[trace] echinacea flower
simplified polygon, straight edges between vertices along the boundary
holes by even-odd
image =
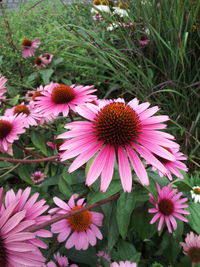
[[[200,263],[200,235],[197,235],[192,232],[191,232],[187,234],[185,240],[185,244],[184,242],[180,242],[180,244],[183,248],[183,252],[191,259],[192,263]]]
[[[120,17],[127,17],[128,15],[127,9],[126,11],[125,9],[118,7],[113,7],[114,10],[113,13],[114,14],[118,15]]]
[[[23,121],[25,119],[25,115],[24,114],[20,114],[17,116],[0,116],[0,150],[2,147],[2,150],[7,151],[10,145],[11,144],[16,140],[20,139],[19,138],[18,134],[21,134],[25,132]]]
[[[10,109],[7,109],[5,112],[5,116],[19,116],[17,115],[22,114],[25,116],[23,120],[23,124],[25,128],[29,128],[31,126],[37,126],[41,118],[40,114],[37,113],[39,112],[36,112],[35,106],[33,102],[28,103],[30,104],[26,104],[23,102]]]
[[[169,232],[172,233],[172,226],[175,231],[177,227],[177,223],[175,219],[176,218],[177,218],[182,221],[187,222],[189,221],[181,214],[190,214],[187,210],[183,210],[189,206],[186,204],[182,204],[184,203],[189,199],[185,198],[179,198],[182,196],[182,192],[178,192],[177,188],[173,190],[171,184],[164,186],[161,190],[160,185],[156,184],[158,193],[158,196],[157,201],[152,194],[149,194],[150,198],[150,202],[156,207],[148,210],[149,213],[156,213],[150,222],[150,225],[154,223],[159,219],[158,227],[158,231],[160,231],[165,221],[166,224]]]
[[[54,233],[59,233],[57,238],[58,242],[63,242],[67,239],[65,246],[68,250],[74,246],[78,250],[87,250],[90,243],[92,246],[96,245],[96,239],[102,239],[102,235],[100,231],[97,226],[102,226],[103,214],[88,210],[85,211],[81,212],[74,215],[70,216],[51,225],[51,231]],[[75,204],[75,201],[79,195],[75,194],[71,196],[71,197],[67,203],[56,197],[53,198],[54,202],[59,208],[52,209],[50,212],[56,212],[56,215],[66,214],[69,212],[78,210],[82,208],[86,205],[84,198],[79,199]]]
[[[34,193],[31,197],[30,195],[31,191],[31,187],[27,187],[23,192],[20,188],[16,193],[11,189],[5,193],[5,207],[7,208],[14,203],[18,203],[15,207],[15,213],[17,212],[24,211],[26,212],[24,216],[25,219],[34,221],[35,224],[39,224],[50,220],[52,216],[48,215],[44,215],[44,214],[48,209],[49,207],[44,199],[37,201],[38,197],[39,197],[39,193]],[[33,233],[38,237],[51,237],[52,233],[47,230],[41,229]],[[29,240],[30,243],[34,244],[39,247],[43,248],[47,248],[47,246],[42,240],[34,238],[34,239]]]
[[[69,262],[67,257],[65,256],[61,256],[59,252],[55,254],[54,253],[54,258],[56,262],[55,264],[53,261],[51,261],[47,263],[47,267],[68,267],[66,266],[73,267],[78,267],[78,265],[77,264],[73,264],[69,265]]]
[[[154,155],[158,155],[168,160],[175,160],[175,156],[170,152],[163,148],[163,144],[166,147],[180,147],[177,143],[173,142],[174,137],[167,133],[158,130],[163,129],[167,126],[163,122],[167,121],[170,117],[162,115],[158,116],[152,116],[160,109],[156,106],[148,109],[150,103],[147,102],[140,104],[136,97],[126,105],[123,99],[100,101],[98,106],[90,103],[82,106],[77,106],[76,111],[82,116],[90,121],[78,121],[67,124],[65,128],[71,130],[58,136],[59,139],[64,138],[68,139],[61,145],[60,150],[65,150],[60,156],[62,161],[78,156],[71,165],[68,170],[70,173],[77,169],[97,154],[90,167],[86,179],[86,184],[89,186],[95,182],[101,174],[101,182],[100,189],[105,193],[112,179],[114,168],[115,156],[118,162],[120,178],[124,191],[131,192],[132,188],[132,180],[131,165],[143,185],[149,185],[148,176],[144,166],[138,154],[157,168],[163,173],[167,173],[167,169],[164,166]]]
[[[31,176],[32,181],[36,184],[36,183],[40,183],[42,181],[46,178],[46,176],[43,172],[39,171],[35,171],[37,172],[34,172]]]
[[[118,262],[115,262],[111,263],[110,267],[137,267],[137,263],[135,263],[128,261],[122,261]]]
[[[103,19],[102,15],[100,13],[96,13],[96,14],[92,16],[93,20],[98,21],[102,21]]]
[[[200,204],[200,186],[195,186],[191,188],[193,189],[189,192],[191,192],[191,196],[193,200],[194,198],[194,202],[197,203],[199,202]]]
[[[2,202],[1,202],[0,223],[0,266],[13,267],[34,267],[38,266],[40,267],[45,266],[45,258],[43,257],[36,244],[31,244],[30,241],[36,239],[36,234],[28,232],[25,228],[35,225],[34,220],[26,220],[26,211],[22,210],[18,212],[15,212],[16,207],[19,203],[18,201],[13,203],[8,207],[2,209]],[[1,201],[3,196],[3,190],[4,189],[0,188],[1,194]]]
[[[106,5],[94,5],[94,8],[91,9],[91,13],[94,14],[96,14],[100,12],[110,13],[111,11],[110,12],[110,7]]]
[[[158,171],[158,172],[161,178],[162,177],[165,175],[167,176],[169,180],[172,180],[172,174],[179,178],[183,179],[184,178],[183,174],[179,171],[179,169],[185,171],[187,171],[188,170],[186,165],[180,161],[182,160],[186,160],[186,158],[178,149],[172,148],[165,148],[163,145],[163,148],[169,151],[174,155],[175,159],[174,161],[171,161],[161,157],[157,156],[156,157],[165,167],[168,171],[168,173],[167,174],[163,174],[161,171]],[[157,168],[153,166],[152,170],[153,169],[155,172],[157,169]],[[149,163],[147,162],[146,162],[147,164]]]
[[[45,116],[52,114],[57,117],[62,112],[63,116],[67,116],[71,108],[74,112],[75,110],[76,105],[80,105],[91,101],[96,98],[91,93],[95,92],[94,86],[84,86],[80,85],[80,86],[73,85],[69,86],[64,84],[53,83],[53,82],[46,86],[45,85],[45,89],[41,92],[42,96],[36,98],[36,105],[37,111]]]
[[[36,57],[34,60],[34,68],[39,69],[37,70],[42,69],[46,68],[46,66],[43,61],[41,57]]]
[[[43,63],[46,64],[50,64],[51,63],[53,58],[53,54],[47,53],[40,55],[40,57]]]
[[[40,43],[40,41],[38,40],[23,39],[22,42],[22,54],[24,58],[31,57],[35,54],[36,49],[39,47]]]
[[[140,40],[139,43],[141,46],[145,46],[149,44],[150,40],[146,39],[142,40]]]
[[[111,258],[106,252],[102,251],[98,251],[98,253],[96,254],[98,257],[102,257],[103,258],[109,262],[111,262]]]
[[[5,76],[0,76],[0,102],[1,104],[1,100],[5,99],[7,97],[5,96],[4,95],[6,92],[6,86],[7,78],[3,77]]]

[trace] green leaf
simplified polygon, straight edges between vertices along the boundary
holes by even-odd
[[[31,174],[30,165],[28,164],[22,164],[24,165],[20,165],[17,169],[18,174],[22,180],[31,185],[33,184],[33,181],[31,179]]]
[[[114,201],[112,208],[112,210],[109,222],[108,234],[107,239],[108,237],[108,249],[109,251],[113,248],[117,241],[119,236],[119,232],[117,223],[116,214],[116,205]]]
[[[59,58],[53,58],[52,65],[53,66],[55,66],[63,62],[65,60],[61,57],[57,57]]]
[[[38,72],[41,74],[42,79],[45,85],[46,84],[50,82],[50,79],[52,75],[54,72],[54,70],[52,69],[43,69]]]
[[[134,194],[135,193],[128,193],[122,192],[117,202],[117,220],[119,231],[119,232],[124,240],[125,239],[127,234],[129,224],[130,220],[131,214],[135,206],[136,200]]]
[[[71,188],[71,187],[63,177],[64,176],[60,176],[58,182],[58,186],[61,193],[63,193],[68,199],[73,193],[73,192]]]
[[[148,207],[147,203],[144,203],[144,204],[138,207],[134,210],[134,214],[132,216],[132,227],[139,235],[142,240],[149,239],[150,239],[157,230],[156,231],[156,227],[151,225],[150,222],[152,215],[148,213]]]
[[[20,95],[16,95],[15,97],[12,97],[11,101],[10,99],[10,104],[15,105],[17,104],[19,99]]]
[[[89,205],[93,204],[97,202],[113,195],[118,192],[122,189],[122,187],[119,181],[114,180],[114,182],[113,180],[109,187],[105,193],[103,193],[99,191],[91,193],[88,196],[88,203],[87,201],[88,205]]]
[[[120,257],[120,260],[131,260],[131,259],[136,252],[136,250],[134,246],[130,243],[126,241],[122,240],[120,240],[118,244],[118,253]]]
[[[45,137],[40,134],[37,133],[33,131],[31,133],[31,140],[35,147],[39,149],[46,157],[48,153],[47,154],[46,142]]]
[[[189,219],[189,224],[193,230],[195,230],[199,235],[200,233],[200,204],[198,203],[189,203],[189,207],[188,209],[190,213],[190,215],[187,215],[188,221]]]
[[[3,61],[3,56],[0,56],[0,67],[2,65]]]
[[[68,249],[63,249],[63,255],[65,255],[71,260],[78,263],[82,264],[86,264],[92,267],[97,266],[97,261],[96,252],[94,247],[90,247],[86,250],[82,250]],[[62,249],[61,252],[62,254]]]

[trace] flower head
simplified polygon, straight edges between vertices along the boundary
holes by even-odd
[[[0,116],[0,151],[1,149],[6,152],[14,141],[19,139],[18,134],[21,134],[25,132],[23,121],[25,119],[25,115],[19,114],[21,115],[15,116]]]
[[[61,256],[59,252],[55,254],[54,253],[54,258],[56,262],[55,264],[53,261],[49,261],[51,262],[47,263],[47,267],[68,267],[66,266],[73,267],[77,267],[79,266],[75,264],[69,265],[69,263],[68,258],[65,256]]]
[[[43,54],[40,56],[40,57],[43,63],[46,64],[50,64],[51,63],[53,58],[53,54],[47,53]]]
[[[39,171],[34,172],[31,176],[31,178],[35,184],[38,183],[39,183],[45,179],[46,177],[46,176],[43,172]]]
[[[129,261],[121,261],[119,262],[114,262],[109,266],[112,267],[137,267],[137,264]]]
[[[191,196],[193,200],[194,198],[194,202],[198,203],[199,202],[200,204],[200,186],[194,186],[190,192],[191,192]]]
[[[6,84],[7,80],[4,76],[0,76],[0,102],[1,104],[1,100],[5,99],[7,97],[3,95],[6,93]]]
[[[4,207],[3,203],[3,190],[4,189],[0,188],[1,201],[0,218],[0,266],[15,267],[15,266],[26,267],[44,266],[45,260],[38,248],[37,242],[33,243],[32,244],[32,240],[36,240],[36,233],[31,233],[26,230],[27,228],[35,225],[35,220],[28,220],[26,217],[26,210],[16,211],[16,208],[19,204],[19,200],[11,203],[8,207]]]
[[[25,128],[29,128],[31,126],[37,126],[41,118],[40,113],[39,115],[37,111],[36,113],[35,107],[33,102],[28,103],[30,104],[25,104],[23,101],[21,104],[17,105],[14,107],[5,111],[5,115],[8,116],[19,116],[17,115],[22,114],[25,116],[23,120],[23,124]]]
[[[36,49],[39,47],[40,43],[40,41],[38,40],[23,39],[22,42],[22,54],[24,58],[31,57],[35,54]]]
[[[45,90],[41,91],[42,96],[36,98],[36,105],[37,111],[43,114],[44,116],[52,114],[57,117],[62,112],[63,116],[67,116],[69,112],[69,109],[75,110],[76,105],[84,104],[85,102],[89,102],[96,98],[95,97],[95,96],[90,94],[96,91],[93,86],[81,86],[83,85],[78,86],[74,85],[70,86],[63,84],[53,83],[51,83],[47,86],[45,86]]]
[[[109,262],[111,262],[111,258],[106,252],[102,251],[98,251],[98,253],[96,254],[98,257],[102,257],[103,258]]]
[[[51,219],[51,215],[43,215],[46,210],[50,207],[44,203],[47,203],[44,199],[37,201],[38,197],[39,197],[39,193],[36,193],[31,196],[30,195],[31,191],[31,187],[27,187],[23,192],[20,188],[16,194],[12,189],[6,192],[5,199],[5,208],[7,208],[14,203],[17,203],[14,210],[15,213],[22,211],[25,211],[24,219],[34,221],[35,224],[39,224],[47,221]],[[42,237],[51,237],[52,235],[50,231],[41,229],[33,233],[37,236]],[[33,238],[35,239],[29,240],[30,243],[35,244],[39,247],[43,248],[47,248],[47,245],[41,240],[37,239]]]
[[[180,244],[183,248],[183,252],[190,258],[193,263],[200,263],[200,235],[197,235],[192,232],[191,232],[189,233],[188,233],[185,239],[185,244],[184,242],[180,242]]]
[[[131,165],[144,186],[149,184],[148,176],[144,166],[138,154],[153,165],[157,167],[162,173],[167,173],[167,170],[164,166],[154,155],[158,155],[168,160],[176,160],[173,154],[162,147],[164,143],[166,147],[180,147],[173,141],[174,137],[171,135],[158,130],[163,129],[167,126],[163,122],[169,120],[168,116],[152,116],[160,109],[157,107],[148,108],[150,103],[139,104],[139,101],[135,98],[126,105],[123,99],[111,100],[104,100],[100,101],[98,106],[89,103],[83,106],[75,108],[79,114],[90,121],[78,121],[67,124],[65,128],[71,130],[58,136],[59,139],[64,138],[68,139],[59,148],[64,151],[61,155],[61,159],[64,160],[78,156],[69,168],[68,172],[72,172],[84,164],[96,154],[96,155],[89,169],[86,179],[86,184],[89,186],[96,181],[101,174],[101,191],[106,191],[112,179],[114,168],[115,157],[117,158],[119,169],[120,178],[124,191],[131,192],[132,188],[132,180]]]
[[[181,221],[188,222],[188,220],[181,214],[189,214],[189,212],[183,209],[188,207],[188,205],[184,204],[188,199],[186,198],[179,199],[182,195],[182,192],[178,192],[177,188],[173,190],[171,184],[162,188],[162,190],[158,184],[156,184],[158,192],[158,197],[157,201],[152,194],[148,194],[150,195],[150,201],[155,207],[148,210],[151,213],[156,213],[150,222],[150,224],[151,224],[155,223],[159,218],[158,231],[160,231],[165,221],[166,224],[169,232],[171,233],[172,231],[172,226],[175,231],[177,227],[177,224],[175,218],[177,218],[181,220]]]
[[[59,233],[58,238],[58,242],[63,242],[67,239],[65,246],[67,249],[72,248],[74,245],[76,250],[85,250],[88,248],[89,244],[93,246],[96,244],[96,239],[102,239],[102,235],[97,226],[102,226],[103,214],[96,212],[87,210],[82,212],[81,212],[74,215],[70,216],[51,225],[51,229],[53,233]],[[66,203],[60,199],[56,197],[53,199],[55,203],[59,208],[50,210],[50,213],[57,211],[56,216],[60,214],[64,214],[73,211],[79,210],[85,206],[84,202],[85,198],[79,199],[76,204],[75,201],[78,196],[79,195],[75,194],[69,199],[68,203]]]
[[[127,17],[128,15],[128,14],[127,10],[124,9],[120,7],[113,7],[114,11],[113,10],[113,14],[115,14],[121,17]]]
[[[156,156],[156,157],[165,167],[168,171],[168,173],[167,174],[164,174],[160,171],[158,171],[159,175],[162,177],[165,175],[167,176],[169,180],[172,180],[172,174],[179,178],[183,179],[184,178],[182,173],[178,169],[186,171],[188,170],[186,165],[180,161],[182,160],[186,160],[186,157],[178,150],[180,149],[170,148],[170,149],[163,146],[163,148],[170,152],[174,155],[175,159],[176,160],[171,161],[161,157],[160,156]],[[158,169],[154,166],[153,166],[152,170],[156,171]]]
[[[96,14],[100,12],[110,13],[111,11],[110,12],[110,7],[107,5],[94,5],[94,8],[91,9],[91,12],[92,14]]]
[[[34,60],[34,68],[38,69],[42,69],[47,67],[46,66],[43,61],[41,57],[36,57]]]

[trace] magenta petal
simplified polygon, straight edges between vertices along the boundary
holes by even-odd
[[[131,172],[130,165],[128,161],[127,156],[123,148],[122,147],[118,147],[118,161],[120,177],[122,185],[122,186],[125,192],[131,192],[132,188],[132,177]]]

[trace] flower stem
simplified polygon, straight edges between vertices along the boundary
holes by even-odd
[[[113,200],[119,197],[120,195],[119,191],[118,193],[115,194],[105,199],[88,206],[86,206],[80,209],[68,212],[68,213],[58,216],[48,221],[37,225],[26,229],[26,231],[28,231],[33,232],[51,225],[52,224],[66,218],[90,209],[94,208],[98,206],[100,206]]]
[[[60,157],[58,156],[52,156],[54,157],[49,157],[37,159],[20,159],[12,158],[0,157],[0,161],[4,161],[16,163],[32,163],[39,162],[54,161]]]

